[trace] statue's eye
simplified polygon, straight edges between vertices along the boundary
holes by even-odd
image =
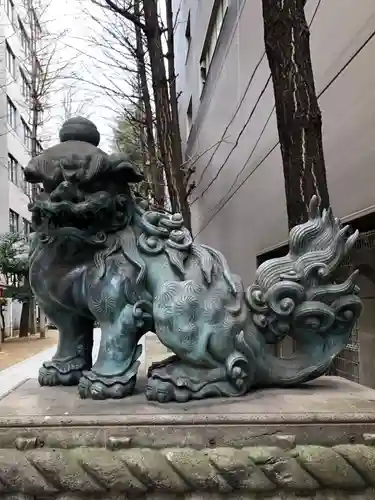
[[[44,190],[46,193],[50,193],[60,184],[52,181],[47,181],[49,180],[45,181],[44,180],[43,185]]]
[[[84,192],[94,193],[98,191],[102,191],[104,186],[104,182],[97,180],[93,181],[81,183],[80,182],[79,188]]]

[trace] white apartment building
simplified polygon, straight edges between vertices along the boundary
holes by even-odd
[[[28,76],[30,74],[31,52],[29,28],[30,24],[30,11],[28,11],[28,0],[2,0],[0,4],[0,234],[9,231],[20,232],[28,235],[30,228],[30,215],[28,208],[31,192],[31,185],[24,182],[23,171],[31,156],[30,98],[31,86]],[[6,313],[8,326],[18,327],[20,304],[14,302],[7,307]],[[35,26],[39,25],[35,14]]]
[[[0,7],[0,168],[0,234],[9,230],[24,232],[28,235],[30,216],[27,206],[30,200],[31,186],[23,181],[23,169],[30,159],[31,146],[30,101],[31,85],[28,76],[30,69],[30,35],[28,34],[29,16],[25,7],[27,0],[2,0]]]

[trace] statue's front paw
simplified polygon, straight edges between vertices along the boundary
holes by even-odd
[[[130,379],[122,377],[109,377],[101,376],[92,371],[85,371],[82,375],[79,381],[78,388],[79,396],[83,399],[93,399],[97,400],[114,399],[120,399],[130,395],[133,393],[136,383],[136,375],[133,375]]]
[[[60,385],[67,386],[77,385],[82,375],[82,370],[87,369],[86,362],[82,359],[69,359],[65,360],[53,360],[45,362],[43,364],[39,371],[38,381],[41,386],[56,386]]]

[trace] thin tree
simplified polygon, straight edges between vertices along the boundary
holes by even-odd
[[[90,108],[94,101],[94,97],[88,97],[82,98],[79,94],[79,90],[76,86],[71,83],[64,86],[62,90],[61,107],[61,114],[59,118],[61,122],[60,125],[69,119],[75,116],[83,116],[89,119],[91,114]]]
[[[138,170],[144,174],[145,180],[133,187],[131,187],[136,195],[140,195],[152,203],[155,201],[152,193],[152,181],[150,177],[150,172],[147,168],[146,160],[147,156],[144,140],[145,136],[143,123],[137,119],[133,119],[130,111],[118,118],[114,130],[113,151],[123,153],[131,163],[136,166]]]
[[[160,207],[164,207],[165,201],[165,185],[163,168],[155,136],[155,119],[152,90],[150,92],[150,66],[143,31],[137,26],[109,10],[99,9],[99,12],[91,9],[84,11],[94,29],[93,34],[87,41],[88,45],[95,48],[95,56],[90,58],[90,68],[83,64],[85,71],[74,71],[72,75],[73,80],[85,85],[98,99],[105,100],[106,112],[111,104],[114,116],[131,121],[137,128],[140,134],[139,140],[143,143],[143,151],[146,168],[142,169],[151,182],[150,193],[154,204]],[[135,15],[140,16],[141,12],[140,0],[135,0],[133,6]]]
[[[328,208],[329,202],[322,138],[322,118],[316,93],[310,51],[310,34],[304,11],[306,0],[262,0],[263,10],[265,45],[273,83],[278,130],[282,155],[289,227],[292,227],[307,220],[308,206],[311,197],[316,193],[320,198],[322,207]]]
[[[165,6],[169,8],[167,15],[167,24],[170,29],[165,30],[158,13],[158,2],[154,0],[144,0],[140,3],[114,0],[92,0],[93,3],[101,7],[105,13],[109,11],[119,18],[126,20],[142,32],[146,42],[147,55],[149,59],[151,82],[155,115],[156,132],[159,157],[163,167],[168,189],[169,200],[173,211],[178,211],[182,213],[186,225],[190,228],[191,224],[190,210],[187,198],[188,187],[186,173],[182,167],[183,163],[178,117],[176,112],[177,106],[177,95],[173,92],[175,88],[175,79],[173,59],[174,55],[174,44],[173,40],[174,34],[172,23],[173,16],[171,3]],[[163,34],[167,33],[167,43],[168,53],[164,55],[163,46]],[[170,63],[167,68],[168,58]]]
[[[57,104],[55,98],[57,93],[61,93],[64,89],[63,81],[70,62],[64,58],[63,40],[68,30],[54,32],[50,30],[51,20],[51,0],[24,0],[24,14],[21,18],[21,40],[25,55],[24,68],[25,84],[28,88],[28,92],[30,135],[30,155],[34,157],[40,154],[47,122],[51,119],[51,111]],[[33,197],[37,194],[38,186],[33,184]]]
[[[135,22],[134,26],[135,36],[135,55],[138,73],[139,89],[139,102],[143,109],[145,138],[147,155],[146,161],[150,166],[150,175],[153,186],[153,201],[157,206],[164,207],[165,203],[164,175],[163,170],[158,164],[157,147],[155,143],[154,128],[154,119],[149,88],[148,81],[147,70],[146,53],[143,33],[139,25]],[[141,11],[140,0],[134,0],[134,14],[138,19],[141,15]]]

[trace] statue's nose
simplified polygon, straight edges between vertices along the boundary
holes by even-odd
[[[81,197],[78,188],[68,181],[62,181],[51,194],[50,197],[51,201],[58,202],[65,200],[68,201],[76,202],[80,201],[82,197]]]

